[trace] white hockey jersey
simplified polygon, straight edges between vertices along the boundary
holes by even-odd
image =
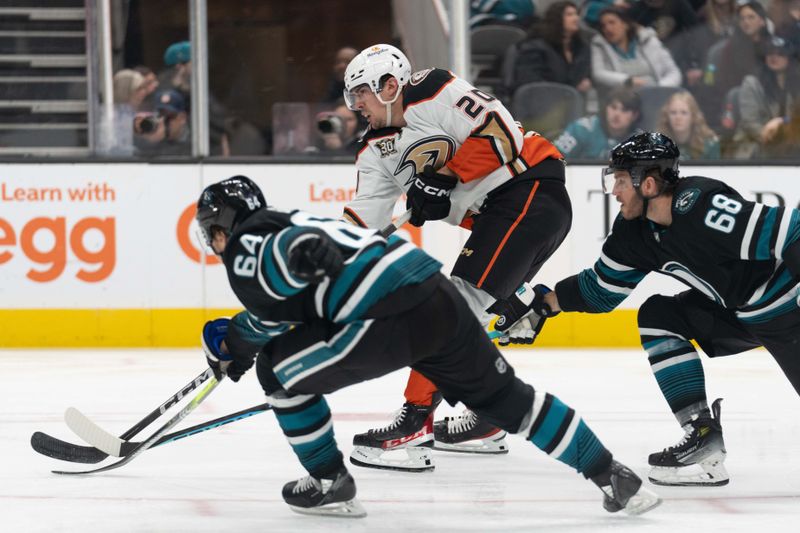
[[[356,195],[345,208],[344,217],[357,225],[378,229],[390,223],[393,207],[399,196],[407,191],[416,175],[428,164],[438,170],[446,164],[460,179],[451,196],[451,210],[445,221],[451,224],[469,226],[468,217],[479,212],[489,192],[547,158],[564,159],[557,148],[540,135],[530,132],[525,134],[500,101],[446,70],[430,69],[414,73],[403,93],[405,128],[389,127],[366,132],[357,159],[358,182]]]

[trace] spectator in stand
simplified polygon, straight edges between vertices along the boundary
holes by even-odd
[[[360,126],[357,113],[347,107],[343,99],[340,100],[332,111],[321,112],[317,115],[316,124],[319,140],[316,146],[306,153],[317,153],[321,155],[356,155],[360,147],[360,138],[364,131]]]
[[[586,0],[582,5],[583,19],[586,24],[591,28],[598,31],[600,30],[600,24],[599,19],[601,11],[608,7],[617,7],[622,10],[627,10],[630,6],[632,1],[624,0]]]
[[[175,90],[181,94],[187,107],[187,114],[191,110],[191,46],[189,41],[182,41],[171,44],[164,52],[164,61],[167,69],[159,74],[159,85],[162,90]],[[230,156],[230,151],[225,130],[225,109],[213,95],[208,94],[209,112],[209,135],[211,155],[224,156]]]
[[[734,139],[736,146],[735,158],[742,159],[766,155],[767,150],[760,149],[771,142],[782,125],[788,123],[795,107],[800,106],[800,72],[792,45],[781,37],[772,37],[766,42],[764,64],[757,69],[754,74],[746,76],[739,91],[740,121]]]
[[[134,155],[134,134],[133,125],[137,113],[141,108],[147,89],[144,77],[133,69],[123,69],[113,75],[113,114],[108,122],[102,121],[103,133],[100,137],[101,152],[105,155],[125,157]]]
[[[719,39],[731,36],[737,24],[737,6],[738,0],[708,0],[698,13],[701,21],[710,31],[715,36]]]
[[[545,81],[571,85],[585,95],[592,87],[590,76],[590,50],[588,37],[581,29],[577,5],[570,0],[554,2],[549,6],[542,21],[533,25],[530,30],[530,38],[519,44],[514,67],[514,77],[512,85],[509,89],[512,94],[515,88],[528,82]]]
[[[775,25],[775,34],[787,40],[793,47],[796,53],[800,53],[800,0],[773,0],[769,5],[768,11],[771,19]]]
[[[630,7],[628,12],[633,20],[643,26],[653,27],[660,41],[674,54],[680,43],[684,33],[698,24],[698,17],[688,0],[639,0]]]
[[[719,62],[714,67],[713,93],[715,101],[722,101],[730,89],[741,84],[745,76],[750,74],[758,65],[763,64],[763,48],[770,35],[768,29],[766,12],[761,4],[755,0],[750,0],[744,3],[739,3],[737,7],[737,26],[721,53]]]
[[[143,65],[140,65],[132,68],[137,72],[143,76],[145,83],[145,96],[139,110],[153,111],[155,104],[154,99],[154,95],[159,86],[159,82],[157,77],[153,70],[148,67]]]
[[[156,114],[137,117],[133,127],[137,134],[136,145],[141,155],[146,156],[180,156],[191,155],[191,133],[189,124],[188,109],[185,99],[180,92],[171,89],[156,92],[155,103]]]
[[[800,157],[800,105],[794,105],[791,115],[779,126],[775,135],[764,147],[764,152],[766,157],[775,158],[796,158]]]
[[[670,53],[663,45],[652,28],[638,28],[626,12],[614,7],[603,9],[600,15],[601,33],[594,36],[591,42],[592,79],[601,96],[612,88],[623,85],[636,89],[647,86],[667,86],[676,87],[681,85],[681,74]]]
[[[322,102],[327,103],[334,103],[342,99],[345,87],[344,82],[344,74],[347,66],[360,51],[350,46],[345,46],[336,51],[334,58],[331,75],[325,95]]]
[[[529,27],[533,21],[535,16],[535,4],[534,0],[471,0],[470,5],[470,16],[469,23],[471,28],[489,24],[505,24],[514,25],[523,28]]]
[[[636,124],[641,114],[641,100],[638,94],[631,89],[624,87],[618,87],[610,92],[602,114],[583,117],[569,124],[565,130],[554,143],[561,153],[567,158],[598,159],[607,159],[610,150],[620,142],[638,131]]]
[[[701,22],[684,33],[672,51],[675,60],[683,75],[683,85],[692,92],[711,127],[719,127],[721,107],[719,99],[725,95],[717,95],[713,88],[716,65],[707,65],[707,55],[712,46],[731,36],[736,24],[736,0],[709,0],[699,13]]]
[[[716,134],[708,126],[704,116],[692,94],[687,91],[680,91],[672,95],[662,107],[661,114],[657,127],[657,131],[668,136],[678,145],[681,160],[720,160],[720,141]]]

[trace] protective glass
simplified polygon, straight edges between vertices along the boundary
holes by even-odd
[[[356,105],[359,101],[363,101],[367,97],[371,90],[367,84],[362,84],[350,90],[344,89],[343,94],[344,99],[347,106],[350,110],[356,110]]]
[[[615,169],[607,167],[601,170],[601,185],[602,189],[605,194],[612,194],[616,180],[614,175]]]
[[[194,233],[197,240],[199,244],[201,249],[205,252],[206,255],[210,255],[212,256],[217,255],[212,246],[211,245],[212,236],[208,234],[203,227],[198,225],[195,229]]]

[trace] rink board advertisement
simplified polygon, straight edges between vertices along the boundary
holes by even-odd
[[[0,183],[0,320],[4,325],[1,346],[196,346],[202,321],[238,309],[219,260],[205,256],[195,237],[194,204],[204,185],[237,174],[247,174],[262,186],[269,204],[284,209],[296,208],[335,218],[355,192],[355,169],[348,165],[255,165],[21,164],[3,166]],[[571,236],[538,275],[538,281],[551,285],[565,276],[591,266],[598,256],[605,235],[617,214],[616,201],[600,192],[600,167],[569,167],[567,173],[574,214]],[[549,323],[539,342],[549,346],[636,346],[635,310],[647,296],[656,292],[673,293],[683,286],[664,276],[650,275],[616,311],[607,315],[563,314]],[[795,207],[800,203],[800,188],[794,167],[686,168],[681,173],[721,177],[746,196],[772,205],[783,204]],[[407,225],[398,232],[443,262],[448,273],[469,233],[434,221],[420,230]],[[397,203],[396,214],[403,212],[403,203]]]

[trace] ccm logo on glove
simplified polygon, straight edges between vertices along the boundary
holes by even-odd
[[[451,191],[455,188],[458,182],[458,178],[438,173],[432,166],[426,165],[421,173],[417,175],[407,193],[407,202],[406,207],[411,210],[412,214],[409,222],[413,225],[418,227],[423,225],[426,220],[438,220],[448,217],[451,205],[450,200]]]

